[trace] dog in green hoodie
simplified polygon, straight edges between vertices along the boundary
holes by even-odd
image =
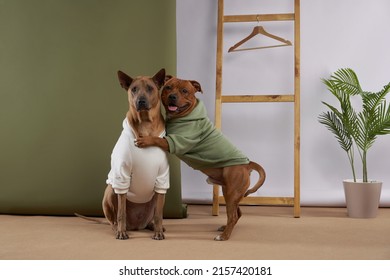
[[[256,191],[263,185],[266,176],[263,168],[258,164],[250,160],[229,141],[213,124],[209,119],[203,102],[195,97],[195,93],[202,92],[200,84],[196,81],[171,78],[165,84],[162,90],[161,97],[162,103],[166,111],[166,129],[167,135],[163,138],[141,135],[136,141],[136,145],[141,148],[152,146],[156,146],[177,156],[191,167],[202,172],[208,176],[207,181],[212,184],[216,184],[221,186],[226,205],[227,217],[227,224],[218,229],[223,232],[214,239],[220,241],[227,240],[241,215],[239,204],[242,198]],[[259,173],[259,179],[253,187],[249,189],[250,183],[250,174],[253,169]]]

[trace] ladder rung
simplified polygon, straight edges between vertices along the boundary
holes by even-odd
[[[247,196],[249,197],[245,197],[240,201],[240,205],[278,205],[293,206],[294,204],[294,198],[292,197],[255,197]],[[218,199],[219,204],[226,204],[223,196],[219,196]]]
[[[287,13],[283,14],[262,14],[256,15],[258,14],[248,15],[226,15],[223,17],[223,21],[226,22],[246,22],[267,21],[283,21],[294,20],[295,18],[295,14],[293,13]]]
[[[251,102],[294,102],[295,100],[294,95],[290,94],[291,95],[225,95],[221,96],[221,102],[224,103],[230,103]]]

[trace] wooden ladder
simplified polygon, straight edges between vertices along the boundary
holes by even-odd
[[[219,129],[221,129],[222,120],[221,119],[222,103],[270,102],[294,102],[294,193],[293,197],[244,197],[240,203],[242,205],[285,205],[294,207],[294,217],[299,218],[301,213],[300,204],[300,0],[294,0],[294,13],[278,14],[229,15],[224,15],[224,0],[218,0],[217,48],[216,71],[216,89],[215,112],[215,126]],[[247,22],[255,22],[258,21],[294,21],[294,93],[286,95],[222,95],[222,76],[223,54],[223,41],[224,23]],[[219,205],[225,203],[223,196],[220,196],[220,186],[214,184],[213,191],[213,200],[212,215],[219,215]]]

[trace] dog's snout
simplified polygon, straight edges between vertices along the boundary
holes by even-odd
[[[168,99],[171,101],[176,101],[177,99],[177,95],[176,94],[173,94],[169,95]]]
[[[145,106],[147,102],[146,101],[145,99],[139,99],[138,101],[138,105],[141,106]]]
[[[147,111],[148,107],[148,102],[145,96],[141,96],[136,102],[136,106],[138,111],[140,110],[144,110],[146,109]]]

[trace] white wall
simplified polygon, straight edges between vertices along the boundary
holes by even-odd
[[[349,67],[356,71],[364,90],[378,91],[390,81],[390,30],[390,0],[301,0],[301,199],[302,205],[317,205],[344,206],[342,180],[352,176],[347,158],[330,132],[317,121],[318,115],[325,109],[320,100],[333,102],[320,80],[340,68]],[[293,192],[293,108],[291,103],[223,104],[222,131],[243,151],[253,160],[263,165],[267,173],[267,181],[256,194],[262,196],[290,196]],[[233,53],[227,53],[228,48],[249,34],[256,23],[228,23],[225,27],[223,93],[228,94],[283,94],[293,92],[293,47],[285,47]],[[177,0],[177,28],[178,76],[184,79],[195,79],[201,83],[204,93],[198,96],[206,103],[210,119],[214,120],[215,76],[217,0]],[[369,177],[384,181],[381,200],[381,206],[390,206],[390,135],[379,138],[369,153]],[[225,0],[225,14],[257,14],[293,12],[293,0]],[[212,187],[206,184],[204,175],[182,164],[183,199],[189,202],[211,202]],[[260,23],[269,32],[293,41],[293,23],[286,22]]]

